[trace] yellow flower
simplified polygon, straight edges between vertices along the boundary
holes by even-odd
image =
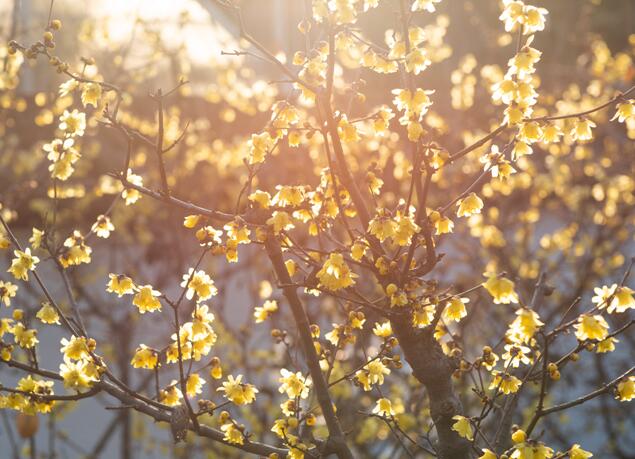
[[[517,430],[516,430],[512,433],[511,438],[514,443],[523,443],[527,440],[527,436],[524,430],[519,429]]]
[[[138,293],[136,293],[133,299],[133,305],[137,306],[141,314],[144,314],[146,312],[152,312],[157,310],[161,310],[161,303],[158,298],[161,296],[161,292],[154,290],[151,285],[146,285],[138,287]]]
[[[276,300],[268,300],[264,302],[263,307],[256,307],[254,311],[254,317],[256,323],[261,323],[265,321],[270,315],[278,310],[278,306]]]
[[[133,204],[139,200],[142,194],[136,189],[132,188],[125,188],[122,192],[121,196],[125,199],[125,205],[127,206]],[[133,173],[131,169],[128,169],[127,174],[126,180],[130,183],[137,186],[143,186],[143,181],[142,177]]]
[[[550,143],[557,142],[562,135],[561,129],[555,124],[548,124],[543,130],[543,134],[542,138],[543,142]]]
[[[0,250],[7,249],[11,244],[10,240],[8,239],[4,233],[0,229]]]
[[[201,215],[189,215],[185,217],[183,225],[186,228],[191,229],[195,227],[201,219]]]
[[[435,4],[440,3],[442,0],[414,0],[413,5],[412,3],[411,11],[426,11],[432,13],[436,11]]]
[[[265,209],[269,208],[271,204],[271,197],[269,193],[261,190],[256,190],[255,192],[251,193],[248,197],[249,200],[256,203],[261,207]]]
[[[88,374],[87,369],[87,362],[84,360],[72,361],[65,358],[64,362],[60,366],[60,370],[59,374],[63,378],[64,386],[70,389],[79,390],[85,388],[90,388],[97,379],[93,376]]]
[[[384,375],[390,374],[391,370],[380,360],[374,360],[370,362],[360,370],[356,372],[355,376],[357,380],[362,386],[365,391],[370,391],[374,384],[380,385],[384,383]]]
[[[222,230],[217,230],[211,226],[208,225],[201,228],[196,231],[195,235],[197,239],[202,245],[206,245],[212,247],[221,245],[222,243],[221,237],[223,233]]]
[[[390,120],[395,116],[390,108],[384,105],[378,109],[372,125],[374,132],[379,136],[385,136],[387,132],[390,125]],[[373,186],[373,178],[377,177],[370,171],[367,175],[367,181],[371,183],[370,187],[374,194],[377,194],[378,189],[383,185],[383,180],[377,178],[379,187]]]
[[[523,33],[526,34],[532,34],[538,31],[544,30],[546,18],[545,17],[549,12],[544,8],[540,8],[529,5],[524,5],[524,11],[523,26],[524,24]]]
[[[579,444],[574,444],[569,451],[569,459],[587,459],[593,456],[593,454],[589,452],[582,449]]]
[[[533,360],[528,355],[531,351],[529,347],[524,346],[516,344],[506,344],[504,348],[506,352],[502,356],[506,367],[511,365],[511,367],[518,368],[521,363],[526,365],[530,364]]]
[[[30,248],[26,248],[24,251],[16,250],[14,252],[15,258],[13,259],[10,267],[7,271],[9,272],[17,279],[28,281],[28,272],[35,270],[36,264],[40,261],[38,257],[31,255]]]
[[[0,318],[0,339],[7,333],[13,333],[13,319],[9,318]]]
[[[468,418],[460,415],[455,415],[452,419],[456,421],[452,426],[452,430],[458,433],[460,436],[469,440],[473,440],[473,432],[471,424]]]
[[[382,242],[386,239],[394,237],[397,228],[397,224],[390,216],[385,209],[380,209],[377,214],[369,223],[368,228],[368,232],[374,236]]]
[[[131,278],[127,277],[128,276],[109,273],[109,281],[107,285],[106,291],[112,293],[116,293],[120,299],[124,294],[130,294],[134,293],[135,286]]]
[[[514,282],[504,277],[494,274],[490,274],[486,282],[482,284],[484,287],[490,294],[493,298],[495,304],[501,304],[518,303],[518,297],[514,289]]]
[[[385,398],[381,398],[376,401],[376,404],[372,411],[375,414],[386,417],[390,417],[396,415],[392,407],[392,404],[390,400]]]
[[[486,448],[482,449],[483,454],[477,459],[497,459],[497,455],[493,452],[490,450]]]
[[[105,238],[109,238],[110,234],[115,228],[111,221],[109,217],[105,215],[99,215],[96,221],[91,228],[91,232],[95,233],[97,237]]]
[[[218,291],[211,277],[202,270],[197,271],[195,272],[193,268],[190,268],[187,274],[183,274],[183,280],[180,286],[184,288],[187,287],[186,298],[191,301],[195,293],[198,297],[197,302],[206,300],[216,295]]]
[[[47,396],[53,395],[53,381],[41,381],[33,379],[31,375],[27,375],[27,376],[19,380],[16,388],[21,391],[36,395]],[[36,398],[29,398],[29,404],[20,410],[24,413],[32,414],[36,412],[45,413],[49,413],[56,402],[52,400],[48,401],[44,400],[40,401]]]
[[[6,362],[10,360],[11,360],[12,356],[11,354],[14,346],[8,345],[0,347],[0,360],[2,360]],[[2,403],[0,401],[0,408],[2,407]]]
[[[360,139],[359,134],[354,124],[350,123],[346,117],[346,115],[342,115],[338,124],[338,131],[341,139],[345,142],[356,142]]]
[[[617,388],[617,398],[621,401],[632,401],[635,397],[635,376],[629,376],[618,383]]]
[[[436,235],[439,235],[449,233],[453,231],[454,224],[452,220],[445,216],[443,216],[437,211],[432,211],[429,216],[430,220],[435,226]]]
[[[431,324],[434,317],[434,314],[436,309],[434,305],[429,305],[422,307],[416,308],[413,310],[413,314],[412,323],[414,327],[423,328]]]
[[[272,226],[275,234],[279,234],[283,230],[285,231],[294,228],[294,225],[288,213],[283,211],[274,211],[272,215],[266,222],[268,225]]]
[[[57,139],[43,146],[43,150],[47,153],[47,157],[52,163],[48,168],[53,178],[63,181],[67,180],[71,176],[74,171],[73,165],[77,162],[81,155],[79,153],[73,146],[74,142],[74,138],[67,138],[63,140]]]
[[[277,206],[284,207],[290,206],[295,207],[299,206],[303,202],[304,198],[304,188],[299,186],[282,186],[278,185],[276,188],[278,191],[274,196],[272,200],[272,204]]]
[[[490,390],[496,390],[497,388],[503,393],[507,395],[513,393],[517,392],[521,384],[521,380],[514,376],[510,374],[506,373],[502,373],[498,371],[494,371],[493,374],[494,377],[489,387]]]
[[[408,297],[405,291],[397,289],[396,284],[389,284],[396,288],[390,293],[390,307],[400,307],[408,305]]]
[[[614,284],[609,287],[605,285],[601,287],[594,288],[594,292],[595,294],[592,298],[592,302],[597,305],[598,308],[602,309],[606,307],[609,301],[613,296],[617,288],[617,284]]]
[[[527,343],[531,340],[536,332],[544,323],[540,321],[539,315],[535,311],[525,308],[521,308],[516,311],[517,317],[511,325],[508,332],[508,336],[515,341]]]
[[[181,390],[176,386],[177,382],[173,380],[167,388],[160,391],[160,402],[168,406],[175,406],[180,405],[180,401],[183,397]]]
[[[290,147],[298,147],[300,144],[302,140],[302,134],[300,131],[296,130],[290,130],[288,133],[288,142]]]
[[[473,192],[472,192],[464,198],[458,201],[456,205],[460,208],[457,211],[457,217],[467,217],[471,216],[475,214],[480,214],[484,204],[482,200]]]
[[[570,134],[574,141],[587,141],[593,139],[592,128],[596,127],[596,124],[592,121],[588,119],[583,118],[575,121],[574,127],[571,129]]]
[[[495,83],[492,87],[492,97],[495,102],[501,101],[505,104],[509,105],[513,101],[515,100],[515,97],[518,91],[518,84],[513,80],[509,78],[505,78]]]
[[[505,30],[508,32],[512,31],[516,26],[518,24],[522,24],[524,21],[524,5],[522,1],[510,1],[508,0],[504,2],[505,7],[499,19],[505,23]]]
[[[373,333],[377,336],[383,338],[387,338],[391,336],[393,332],[392,333],[391,323],[388,321],[385,322],[380,324],[381,323],[376,323],[373,329]]]
[[[231,422],[221,425],[220,429],[224,434],[223,440],[227,441],[228,443],[241,445],[244,444],[244,436],[240,429],[239,429]]]
[[[88,340],[84,337],[77,337],[72,335],[70,341],[63,337],[61,341],[62,346],[61,351],[64,355],[64,359],[70,359],[77,360],[90,357],[90,353],[94,348],[94,341]]]
[[[9,307],[11,302],[11,298],[15,297],[17,292],[18,288],[17,286],[9,282],[5,282],[0,280],[0,303],[4,303],[6,307]]]
[[[519,139],[529,144],[539,141],[542,138],[543,134],[542,128],[540,126],[537,122],[529,122],[525,123],[522,123],[519,129],[518,135]]]
[[[415,120],[419,121],[428,110],[432,103],[429,97],[434,91],[417,88],[414,94],[414,96],[410,90],[402,89],[396,89],[392,91],[395,96],[393,102],[400,111],[404,111],[403,115],[399,120],[402,125],[407,125],[411,120]]]
[[[80,112],[76,108],[72,112],[68,112],[68,110],[64,110],[63,114],[60,116],[60,120],[59,129],[63,130],[67,136],[73,137],[74,136],[83,136],[86,126],[86,119],[85,114]]]
[[[261,163],[265,161],[266,156],[271,148],[273,147],[274,141],[267,131],[260,134],[252,134],[251,138],[248,143],[249,154],[248,161],[250,165]]]
[[[344,288],[347,288],[355,284],[355,278],[359,276],[352,272],[344,260],[343,255],[339,253],[331,253],[317,274],[321,286],[329,290],[334,291]]]
[[[615,349],[615,343],[619,342],[620,341],[613,337],[609,337],[599,342],[596,347],[595,352],[599,354],[604,353],[613,352]]]
[[[62,98],[63,97],[69,94],[73,91],[78,87],[79,87],[79,82],[73,78],[71,78],[65,82],[60,85],[59,90],[59,94]]]
[[[575,333],[576,337],[579,341],[592,340],[596,340],[600,341],[605,339],[607,336],[609,327],[605,319],[600,315],[591,316],[586,314],[581,314],[578,319],[578,323],[574,325],[576,331]]]
[[[605,286],[593,289],[596,295],[591,300],[601,309],[605,308],[609,302],[608,311],[610,313],[616,312],[621,313],[627,310],[635,307],[635,300],[633,296],[634,291],[625,286],[618,286],[617,284],[613,284],[609,287]]]
[[[418,47],[411,50],[411,52],[407,54],[405,62],[406,71],[410,73],[414,73],[416,75],[423,71],[431,64],[431,60],[428,58],[428,54],[426,50]]]
[[[625,286],[621,286],[616,289],[615,295],[609,306],[607,310],[610,313],[614,312],[619,313],[623,313],[630,309],[635,309],[635,299],[633,295],[635,291]]]
[[[465,304],[469,302],[469,298],[461,298],[454,296],[447,302],[444,310],[443,315],[446,320],[452,320],[458,322],[467,315]]]
[[[46,324],[60,324],[60,320],[59,316],[57,312],[49,302],[43,302],[41,309],[37,312],[36,317]]]
[[[363,257],[368,249],[367,245],[363,242],[359,240],[356,240],[351,247],[351,258],[356,261],[360,261]]]
[[[135,368],[153,369],[158,366],[158,353],[154,349],[150,348],[143,344],[141,344],[136,350],[134,355],[131,361],[131,365]]]
[[[409,245],[414,234],[419,232],[421,229],[414,221],[414,215],[412,212],[405,216],[402,212],[398,212],[396,218],[396,224],[393,239],[396,244],[402,246]]]
[[[515,450],[511,457],[513,459],[547,459],[553,457],[553,449],[548,447],[541,443],[533,444],[535,443],[524,443],[518,444],[514,446]]]
[[[299,398],[306,399],[309,394],[309,387],[311,384],[311,380],[303,376],[301,372],[294,373],[284,368],[280,370],[281,377],[278,380],[281,384],[278,390],[281,393],[285,393],[291,399]]]
[[[543,8],[539,8],[529,5],[525,5],[522,1],[508,0],[504,0],[505,8],[499,19],[505,23],[505,30],[508,32],[513,31],[517,24],[523,27],[522,33],[526,35],[532,34],[538,31],[544,30],[546,18],[545,17],[549,12]]]
[[[504,118],[503,123],[509,126],[517,125],[522,122],[526,115],[527,115],[526,110],[521,109],[518,105],[510,104],[504,111]]]
[[[225,397],[237,405],[250,404],[255,400],[258,390],[252,384],[241,383],[242,375],[238,375],[235,379],[233,375],[229,375],[227,381],[223,382],[222,386],[216,390],[219,391],[224,392]]]
[[[30,239],[29,237],[29,242],[31,245],[33,249],[39,248],[41,245],[42,237],[44,236],[44,232],[34,227],[32,230],[32,235]]]
[[[197,373],[191,373],[186,382],[186,392],[189,397],[194,397],[197,395],[202,393],[202,386],[207,382]]]
[[[377,177],[375,173],[371,171],[368,171],[366,177],[366,181],[369,189],[373,195],[379,195],[384,182],[381,178]]]
[[[212,360],[212,366],[210,370],[210,375],[212,378],[217,380],[222,378],[222,374],[223,374],[221,365],[217,358],[213,359]]]
[[[72,235],[65,240],[64,245],[67,249],[59,258],[59,260],[63,267],[74,266],[84,263],[91,263],[91,258],[92,248],[85,244],[85,239],[79,231],[75,230]]]
[[[17,323],[13,328],[12,332],[14,336],[14,342],[22,348],[27,349],[31,349],[35,347],[39,342],[37,335],[37,330],[33,329],[28,329],[21,323]]]
[[[540,59],[542,53],[538,50],[528,46],[524,46],[514,57],[509,60],[508,65],[509,66],[508,75],[516,75],[521,79],[525,79],[535,72],[535,68],[534,66]]]
[[[627,101],[619,104],[618,103],[617,109],[615,115],[611,118],[611,122],[617,118],[619,122],[623,123],[625,121],[635,117],[635,99],[631,99]]]
[[[102,94],[102,86],[98,83],[84,83],[82,87],[81,101],[85,107],[88,105],[92,105],[95,107],[97,107]]]

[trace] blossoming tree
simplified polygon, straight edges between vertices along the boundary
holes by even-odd
[[[0,248],[8,259],[0,281],[0,349],[2,374],[18,375],[15,385],[0,380],[0,408],[17,411],[19,434],[33,439],[36,413],[50,416],[81,399],[106,395],[116,423],[128,422],[131,411],[170,427],[173,439],[193,454],[211,452],[219,457],[362,457],[517,458],[589,458],[584,437],[564,436],[552,423],[553,415],[602,401],[625,426],[635,389],[631,330],[635,300],[631,287],[635,192],[632,166],[635,110],[632,57],[625,53],[613,56],[600,40],[582,63],[589,76],[560,91],[542,92],[540,35],[549,27],[548,10],[519,1],[500,2],[500,45],[508,54],[506,65],[478,64],[474,55],[465,55],[451,75],[449,98],[425,76],[452,53],[444,39],[450,21],[440,0],[306,0],[298,27],[303,44],[289,57],[270,49],[253,36],[240,1],[199,2],[205,8],[221,8],[236,22],[240,36],[203,99],[221,107],[219,125],[196,109],[190,81],[179,75],[170,90],[150,89],[146,79],[124,72],[126,49],[116,51],[115,65],[126,78],[109,75],[94,58],[64,58],[56,41],[67,33],[52,4],[41,38],[31,43],[13,39],[1,52],[5,63],[0,88],[11,106],[23,64],[43,60],[64,79],[54,97],[42,93],[35,125],[49,127],[50,138],[36,147],[45,167],[14,173],[14,184],[2,193]],[[39,191],[40,222],[26,237],[14,228],[30,205],[16,198],[27,179]],[[41,360],[40,338],[54,328],[62,331],[60,364]],[[166,50],[159,36],[146,29],[146,39],[168,56],[176,75],[188,74],[183,55]],[[163,269],[160,276],[119,244],[137,249],[151,243]],[[456,127],[462,121],[436,102],[445,100],[456,112],[480,111],[479,125]],[[606,427],[612,454],[624,458],[619,428]],[[275,80],[265,83],[241,65],[254,61]],[[383,43],[365,24],[368,17],[382,20]],[[250,306],[248,323],[235,327],[240,302]],[[237,117],[250,120],[248,130],[232,129]],[[475,99],[482,91],[492,102],[475,108]],[[108,170],[96,179],[90,168],[105,164]],[[579,373],[594,375],[576,394],[580,386]],[[114,263],[97,253],[123,253]],[[144,110],[135,109],[134,99],[145,98]],[[66,205],[70,201],[88,201],[85,207]],[[43,275],[46,264],[56,272]]]

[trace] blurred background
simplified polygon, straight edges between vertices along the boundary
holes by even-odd
[[[275,100],[294,98],[294,91],[271,66],[251,56],[225,54],[250,48],[240,37],[235,16],[211,0],[55,0],[52,17],[61,19],[64,27],[57,37],[55,53],[88,76],[97,74],[124,90],[121,120],[149,137],[156,135],[156,106],[148,95],[160,88],[166,91],[187,80],[166,105],[167,139],[176,139],[188,125],[184,139],[166,158],[173,195],[204,206],[231,211],[248,174],[243,162],[248,137],[268,123]],[[600,114],[594,143],[538,147],[509,185],[486,185],[482,191],[489,210],[472,229],[456,228],[460,236],[441,246],[446,255],[437,278],[442,283],[470,288],[486,269],[504,270],[516,280],[523,295],[529,297],[539,271],[548,271],[556,292],[540,315],[547,324],[556,324],[565,308],[579,295],[587,305],[594,287],[618,281],[634,249],[635,127],[606,123],[613,113]],[[182,275],[195,261],[197,245],[192,234],[182,227],[184,212],[142,199],[142,205],[114,208],[115,234],[105,242],[92,241],[94,264],[70,272],[90,329],[122,380],[134,387],[148,388],[144,370],[132,370],[128,362],[140,342],[161,348],[170,327],[161,316],[139,319],[126,302],[104,293],[108,272],[124,272],[174,296]],[[49,17],[49,0],[1,0],[0,5],[0,108],[0,210],[25,242],[34,226],[41,228],[51,210],[51,184],[43,144],[52,140],[60,113],[78,103],[57,93],[64,80],[45,60],[22,62],[20,57],[8,57],[5,43],[11,39],[27,44],[39,39]],[[415,79],[417,86],[436,89],[433,106],[425,121],[443,147],[454,152],[485,133],[502,118],[502,108],[491,103],[491,85],[503,72],[516,44],[498,19],[501,8],[498,0],[444,0],[436,13],[417,16],[413,23],[425,29],[433,65]],[[635,2],[631,0],[536,0],[530,3],[549,9],[546,31],[538,33],[533,46],[544,53],[538,66],[540,106],[570,112],[591,107],[634,85]],[[215,280],[221,294],[212,301],[219,339],[214,351],[228,365],[227,374],[243,373],[262,390],[259,409],[240,413],[255,434],[266,440],[277,409],[275,370],[289,355],[269,338],[270,327],[286,328],[290,322],[283,312],[270,325],[252,326],[252,309],[268,298],[279,299],[260,250],[248,246],[234,266],[221,259],[208,259],[203,267]],[[233,452],[201,440],[174,447],[166,429],[129,410],[104,410],[114,401],[100,397],[77,404],[61,404],[53,416],[42,418],[36,441],[39,457],[119,457],[127,459],[153,457],[232,457]],[[121,168],[127,147],[119,135],[99,122],[99,109],[94,110],[81,145],[82,158],[72,179],[62,185],[58,213],[61,237],[79,227],[86,232],[119,191],[106,174]],[[590,404],[547,420],[544,440],[566,448],[585,431],[583,446],[601,458],[634,458],[633,409],[601,397]],[[288,63],[305,42],[297,27],[304,14],[304,2],[297,0],[244,0],[243,5],[245,29]],[[336,105],[351,118],[362,117],[392,100],[391,89],[401,86],[400,75],[378,75],[359,66],[359,56],[343,54],[339,56],[338,79],[363,82],[366,101],[354,104],[352,91],[341,90]],[[385,139],[365,141],[349,149],[355,173],[363,173],[373,161],[381,165],[389,201],[403,195],[409,163],[398,134]],[[298,150],[283,145],[254,185],[271,191],[277,184],[313,184],[323,164],[318,140],[307,138]],[[617,354],[600,360],[592,355],[574,371],[563,372],[562,401],[587,392],[631,364],[635,339],[630,333]],[[485,296],[455,335],[466,343],[502,336],[510,315],[488,309]],[[359,21],[360,32],[373,43],[384,43],[397,22],[395,1],[386,0]],[[479,149],[470,161],[452,167],[439,183],[430,207],[444,204],[450,191],[464,188],[474,174],[480,173]],[[427,422],[420,389],[407,393],[408,371],[395,375],[394,395],[407,409],[400,415],[407,426]],[[363,450],[367,457],[394,457],[394,444],[385,426],[371,419],[353,430],[359,441],[376,436],[383,440]],[[1,410],[0,457],[25,457],[27,445],[15,432],[13,411]],[[160,186],[153,155],[143,144],[134,144],[132,167],[152,189]],[[54,371],[61,361],[58,342],[64,336],[50,327],[40,333],[42,360]],[[332,301],[308,299],[312,319],[326,330],[342,314]],[[352,413],[370,404],[370,399],[351,385],[335,392]],[[41,297],[34,288],[16,304],[34,315]],[[58,298],[65,296],[59,278],[44,266],[44,272]],[[10,384],[18,376],[1,366],[2,383]],[[343,355],[353,368],[364,355]],[[204,390],[213,394],[218,383],[211,380]],[[80,57],[94,59],[96,65],[88,65]],[[423,415],[409,415],[415,405]],[[10,255],[2,253],[4,267]],[[570,348],[574,337],[561,348]]]

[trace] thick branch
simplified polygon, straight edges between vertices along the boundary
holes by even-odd
[[[426,387],[429,399],[431,416],[437,430],[438,442],[438,458],[443,459],[468,459],[470,455],[470,443],[452,430],[453,416],[461,414],[463,410],[461,402],[456,394],[451,380],[454,369],[453,363],[443,352],[440,345],[433,336],[433,327],[429,327],[423,331],[414,329],[411,325],[410,318],[391,319],[392,328],[403,350],[406,361],[410,364],[414,376]]]

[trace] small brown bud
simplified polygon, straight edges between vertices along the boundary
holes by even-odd
[[[462,350],[458,348],[453,348],[450,353],[451,357],[458,358],[462,356]]]

